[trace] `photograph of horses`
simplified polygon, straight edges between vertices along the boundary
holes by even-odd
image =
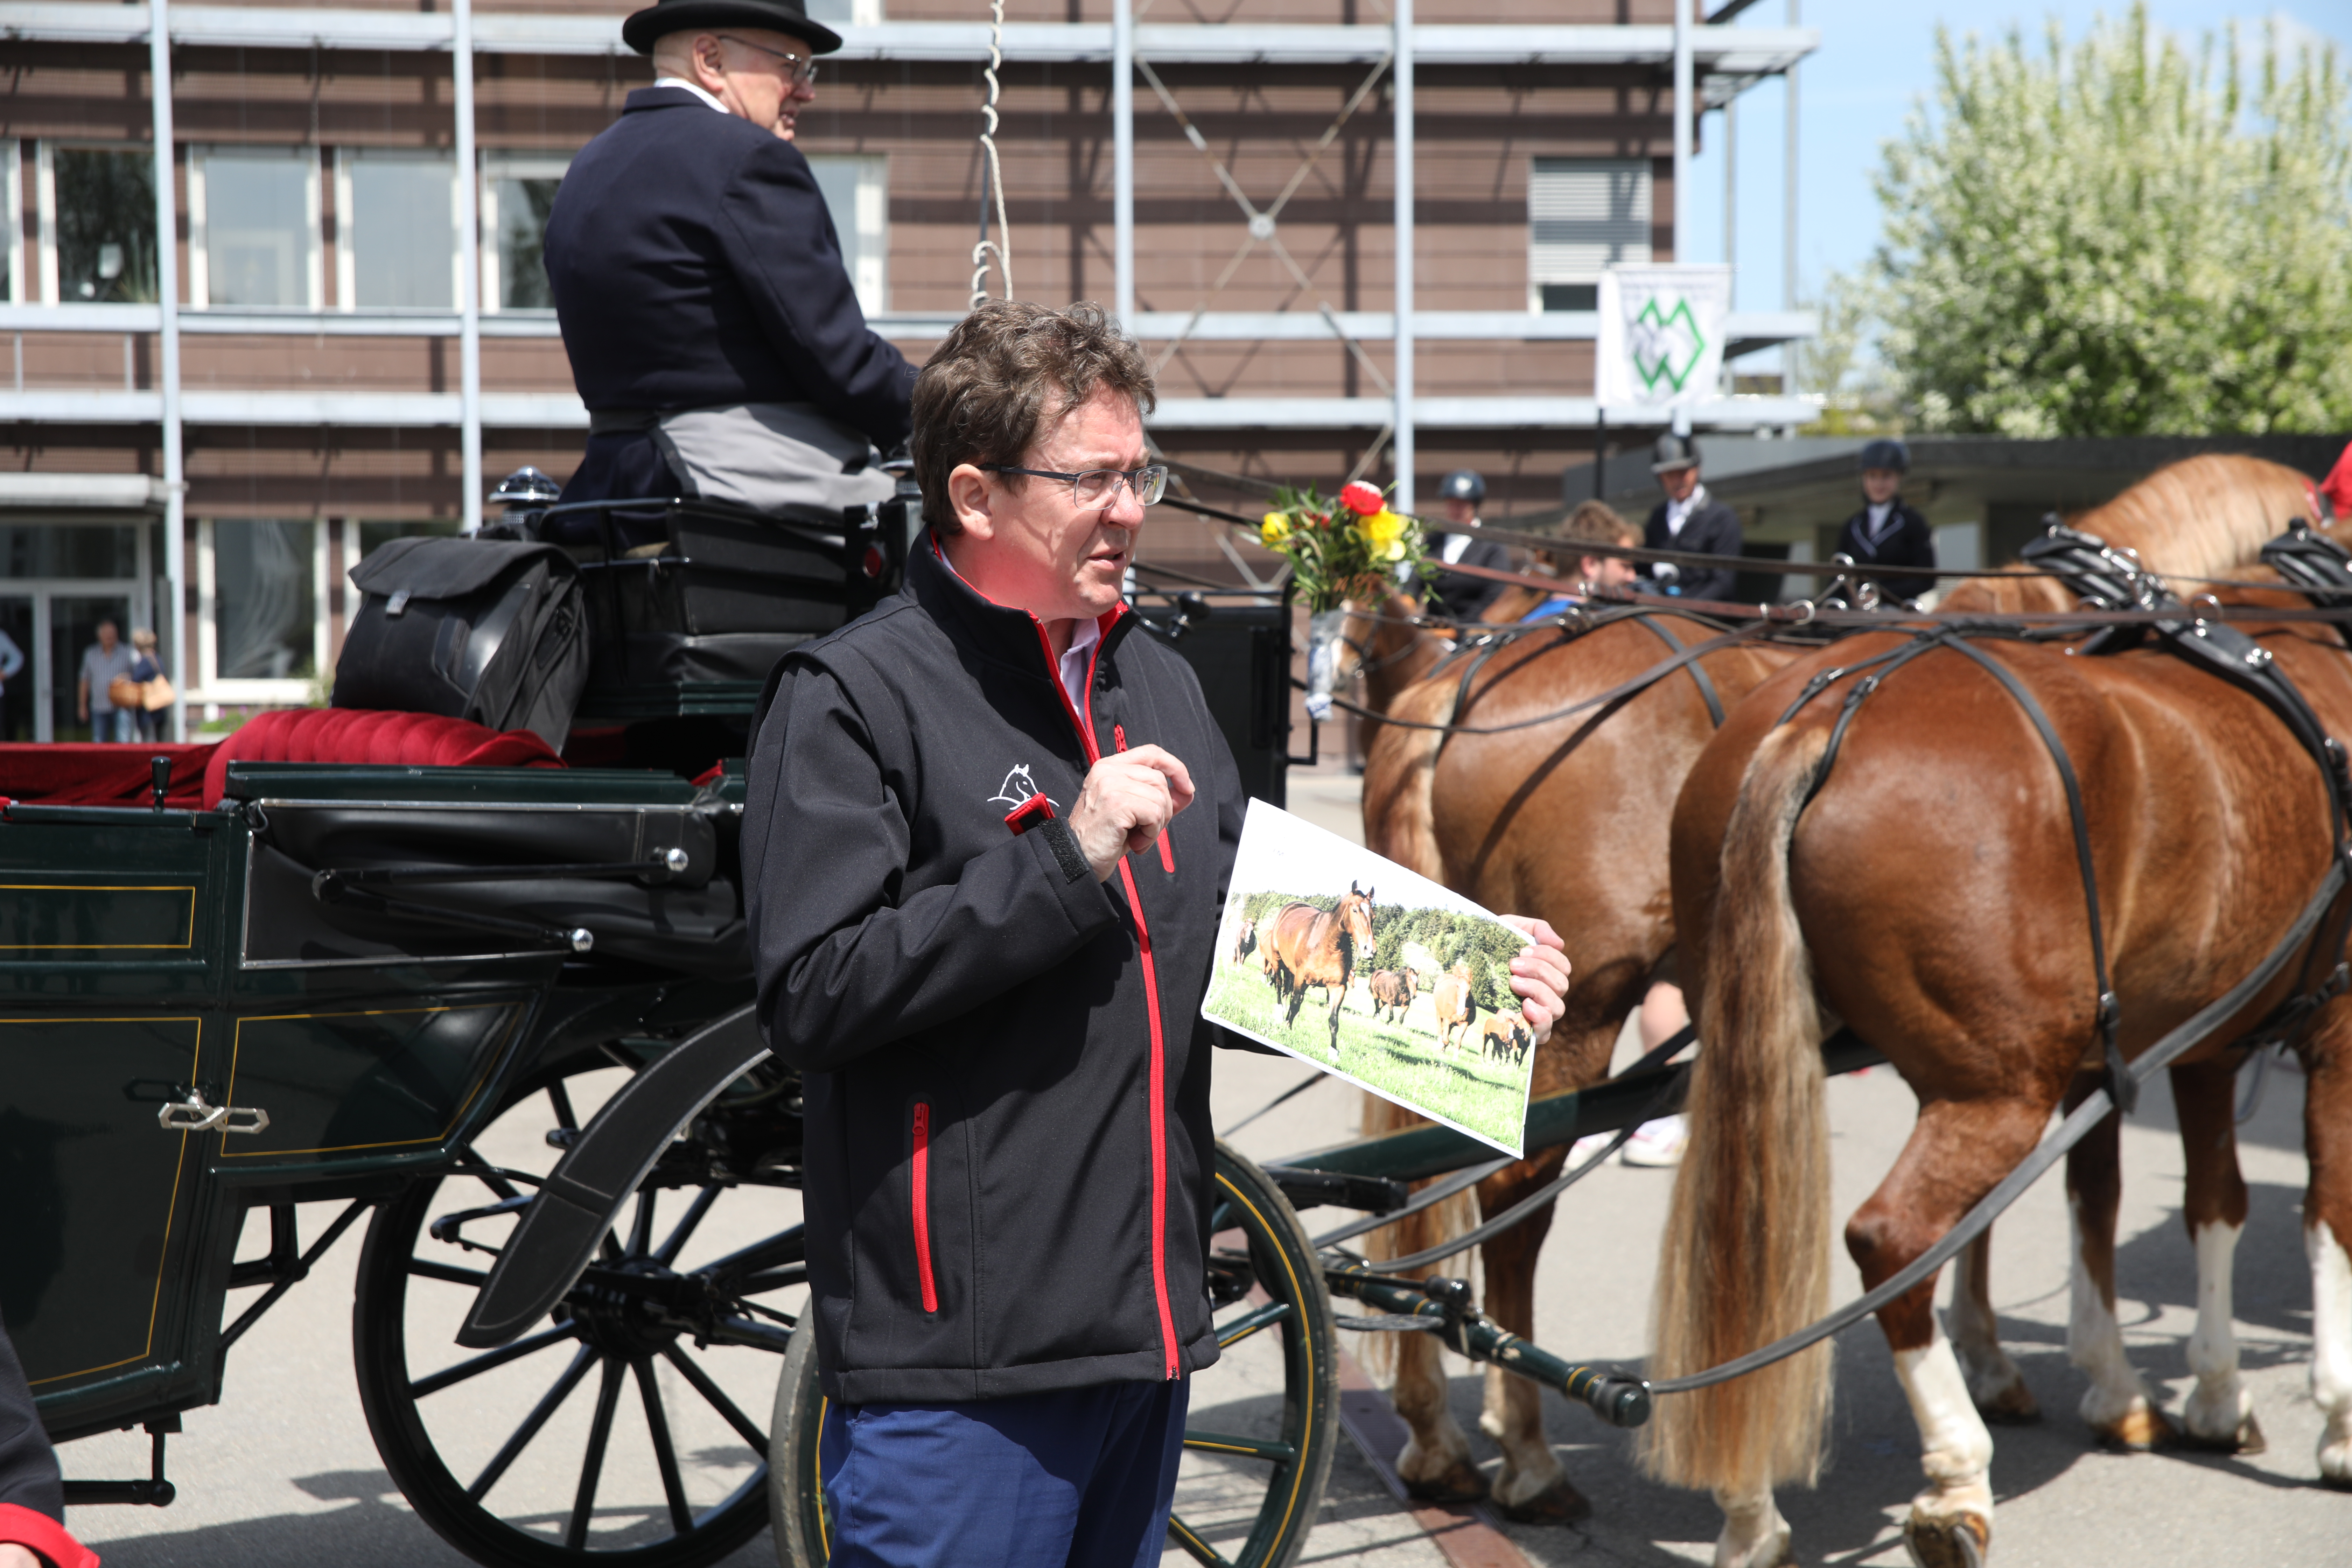
[[[1487,911],[1441,886],[1258,799],[1251,802],[1237,855],[1203,1016],[1516,1156],[1522,1152],[1533,1037],[1509,985],[1508,963],[1527,939]]]

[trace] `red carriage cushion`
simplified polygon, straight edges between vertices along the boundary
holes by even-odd
[[[563,767],[563,761],[530,731],[498,731],[462,720],[406,712],[321,709],[264,711],[222,741],[190,744],[28,744],[0,747],[0,799],[50,805],[144,806],[152,803],[152,758],[168,755],[173,763],[165,805],[173,810],[216,806],[224,794],[227,765],[234,761],[341,763],[391,765]]]
[[[219,743],[205,766],[203,794],[206,806],[217,805],[224,794],[227,766],[233,761],[434,766],[563,767],[562,757],[530,731],[499,731],[459,719],[410,712],[336,709],[272,710],[258,715]]]

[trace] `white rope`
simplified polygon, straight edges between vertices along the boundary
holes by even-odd
[[[975,310],[989,298],[985,283],[992,254],[1005,300],[1012,297],[1009,253],[1009,220],[1006,214],[1003,182],[994,134],[999,126],[1000,68],[1002,65],[1002,36],[1004,16],[1003,0],[991,0],[992,24],[988,64],[983,72],[988,94],[983,107],[984,125],[978,141],[986,159],[982,176],[990,187],[982,201],[980,239],[971,251],[972,273],[969,307]],[[999,238],[991,239],[989,230],[989,205],[992,194]]]

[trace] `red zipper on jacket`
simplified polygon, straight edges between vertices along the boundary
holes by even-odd
[[[1175,874],[1171,834],[1164,830],[1155,838],[1158,853],[1165,873],[1171,877]],[[1114,723],[1115,750],[1121,752],[1129,749],[1123,725]]]
[[[1153,949],[1137,884],[1126,858],[1121,858],[1118,869],[1137,932],[1145,984],[1150,1039],[1150,1146],[1151,1174],[1151,1259],[1155,1302],[1163,1347],[1163,1378],[1174,1381],[1180,1373],[1166,1271],[1167,1160],[1165,1118],[1165,1054]],[[1080,738],[1090,764],[1099,762],[1101,754],[1091,726],[1091,695],[1103,646],[1098,641],[1090,658],[1086,685],[1087,707],[1082,717],[1060,679],[1059,663],[1042,623],[1031,616],[1052,683]],[[1115,726],[1114,742],[1124,751],[1124,727]],[[1123,605],[1112,614],[1112,625],[1126,611]],[[1162,835],[1163,860],[1168,860]]]
[[[919,1100],[913,1105],[911,1149],[911,1199],[912,1228],[922,1307],[927,1315],[939,1311],[929,1224],[928,1153],[930,1128],[930,1105]]]

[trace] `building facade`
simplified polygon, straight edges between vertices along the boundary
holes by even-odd
[[[220,708],[320,700],[350,612],[346,569],[384,539],[467,525],[488,484],[524,463],[566,476],[586,431],[539,266],[538,235],[569,159],[651,74],[617,39],[626,4],[404,8],[386,2],[331,9],[172,5],[158,40],[148,5],[0,3],[0,170],[6,177],[5,322],[13,361],[0,393],[0,626],[27,661],[0,694],[0,721],[13,739],[84,734],[71,675],[99,618],[158,628],[195,719]],[[1053,302],[1090,297],[1119,310],[1159,366],[1163,399],[1150,430],[1204,500],[1243,498],[1215,473],[1331,486],[1360,474],[1410,489],[1465,463],[1486,472],[1501,510],[1551,504],[1564,468],[1594,450],[1592,288],[1611,262],[1675,259],[1676,47],[1687,64],[1685,155],[1705,111],[1804,56],[1811,33],[1675,20],[1672,0],[1479,0],[1418,23],[1348,0],[1250,0],[1223,23],[1127,14],[1118,0],[1010,0],[1000,34],[976,0],[820,0],[812,9],[845,33],[799,124],[867,315],[917,361],[969,304],[984,210],[996,246],[982,287]],[[1219,526],[1162,513],[1150,535],[1156,556],[1232,580],[1267,565]],[[1785,398],[1723,396],[1698,410],[1702,428],[1789,425],[1804,415]],[[1804,318],[1771,311],[1732,318],[1735,350],[1801,334]],[[979,137],[992,73],[998,121],[992,155]]]

